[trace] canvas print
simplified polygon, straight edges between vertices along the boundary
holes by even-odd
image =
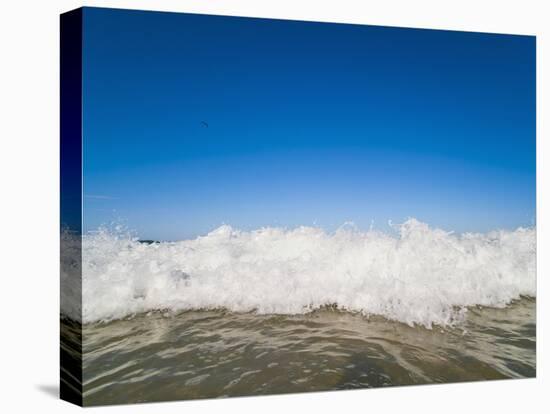
[[[61,397],[84,406],[384,387],[536,377],[536,198],[535,37],[531,36],[95,8],[82,8],[61,15]]]

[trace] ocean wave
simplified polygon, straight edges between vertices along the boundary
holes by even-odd
[[[373,230],[364,232],[346,225],[332,234],[315,227],[299,227],[294,229],[264,228],[252,231],[241,231],[225,225],[204,236],[191,240],[146,244],[133,238],[104,231],[82,237],[82,322],[87,323],[116,319],[154,310],[169,310],[174,311],[221,308],[238,312],[255,312],[263,314],[303,314],[328,305],[367,315],[374,314],[412,325],[417,324],[430,328],[434,324],[445,326],[460,323],[468,307],[476,305],[501,307],[522,296],[536,296],[536,229],[520,228],[514,231],[495,231],[483,234],[468,233],[459,235],[436,229],[414,219],[396,226],[395,235]],[[74,311],[74,306],[66,309],[67,315]]]

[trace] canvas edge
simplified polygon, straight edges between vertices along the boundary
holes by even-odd
[[[81,316],[82,290],[82,80],[83,8],[79,8],[60,15],[60,162],[60,296],[61,301],[60,318],[60,399],[83,407],[82,348],[82,320]],[[68,303],[74,304],[75,314],[67,315],[63,306]]]

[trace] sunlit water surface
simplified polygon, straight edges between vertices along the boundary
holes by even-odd
[[[285,316],[215,311],[193,311],[174,314],[157,312],[108,323],[86,324],[83,329],[84,405],[96,405],[201,398],[347,389],[401,385],[535,377],[535,299],[524,298],[503,309],[487,308],[470,308],[464,323],[452,329],[414,327],[380,318],[327,309],[305,315]]]

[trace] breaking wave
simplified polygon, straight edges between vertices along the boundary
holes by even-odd
[[[252,231],[241,231],[225,225],[201,237],[191,240],[145,244],[133,238],[104,231],[82,237],[82,318],[77,307],[68,305],[62,312],[85,323],[117,319],[152,310],[169,310],[173,311],[223,308],[231,311],[284,314],[302,314],[326,306],[334,306],[348,311],[379,315],[411,325],[418,324],[429,328],[434,324],[445,326],[460,323],[468,307],[476,305],[502,307],[523,295],[536,296],[536,229],[520,228],[514,231],[495,231],[484,234],[470,233],[459,235],[436,229],[414,219],[410,219],[397,227],[394,235],[372,230],[364,232],[346,225],[332,234],[315,227],[300,227],[295,229],[265,228]]]

